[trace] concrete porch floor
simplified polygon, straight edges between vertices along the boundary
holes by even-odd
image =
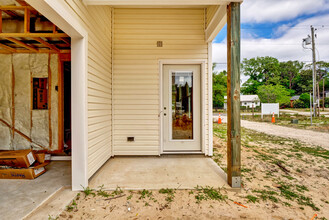
[[[30,213],[63,187],[71,185],[71,161],[52,161],[46,168],[47,172],[37,178],[33,180],[12,180],[0,179],[0,211],[1,209],[0,219],[22,219]],[[47,214],[44,219],[48,218]]]
[[[140,190],[142,189],[157,190],[164,188],[192,189],[198,186],[229,187],[226,181],[226,173],[210,158],[199,155],[163,155],[160,157],[116,157],[109,160],[91,179],[89,183],[89,187],[96,189],[100,186],[104,185],[104,189],[113,190],[118,186],[123,189],[130,190]]]

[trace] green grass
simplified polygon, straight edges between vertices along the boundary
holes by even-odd
[[[259,198],[255,196],[251,195],[247,195],[246,198],[248,203],[252,202],[253,203],[259,202]]]
[[[214,189],[213,187],[208,186],[204,187],[200,186],[198,186],[194,189],[196,190],[195,200],[196,198],[196,203],[200,204],[203,200],[210,200],[225,201],[227,198],[227,196],[221,193],[219,187],[218,189]]]
[[[89,188],[89,186],[85,188],[83,186],[83,193],[85,194],[85,198],[86,197],[90,195],[93,195],[95,198],[96,194],[94,191],[94,189]]]
[[[159,192],[161,194],[167,194],[165,199],[168,203],[173,202],[173,201],[175,197],[175,191],[174,189],[170,189],[166,188],[167,189],[162,188],[164,189],[160,189]]]
[[[272,201],[276,203],[280,201],[276,196],[278,195],[278,193],[274,191],[270,190],[253,190],[254,193],[258,194],[258,197],[262,199],[263,201],[267,201],[268,200]]]
[[[71,204],[66,206],[66,210],[69,212],[70,212],[77,208],[77,204],[75,200],[73,200]]]

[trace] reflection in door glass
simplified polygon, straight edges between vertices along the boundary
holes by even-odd
[[[172,115],[172,140],[187,139],[193,139],[193,72],[187,72],[172,72]]]

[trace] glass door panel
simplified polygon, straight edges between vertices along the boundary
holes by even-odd
[[[172,88],[171,91],[171,106],[172,104],[171,113],[172,111],[171,118],[172,131],[171,134],[172,140],[193,140],[193,71],[177,71],[171,73]]]

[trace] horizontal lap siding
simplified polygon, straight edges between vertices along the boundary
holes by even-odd
[[[86,6],[79,0],[65,0],[66,3],[77,16],[80,22],[88,32],[88,177],[90,177],[111,157],[111,101],[111,83],[112,85],[111,73],[111,8],[106,6]]]
[[[214,6],[209,6],[207,9],[206,22],[207,26],[208,26],[211,20],[214,16],[216,12],[219,7],[218,5]]]
[[[160,103],[159,96],[159,60],[164,59],[208,59],[208,47],[205,41],[204,30],[205,20],[204,9],[114,9],[114,59],[113,64],[114,70],[113,74],[114,86],[113,98],[114,120],[113,134],[114,150],[114,155],[159,155],[159,140],[160,136],[159,123],[159,107]],[[163,41],[163,48],[156,47],[157,41]],[[135,137],[135,142],[126,142],[129,136]],[[208,134],[208,126],[205,126],[206,130],[206,134]],[[206,111],[206,119],[209,113]],[[208,94],[206,85],[205,92]],[[204,81],[207,82],[207,76]]]

